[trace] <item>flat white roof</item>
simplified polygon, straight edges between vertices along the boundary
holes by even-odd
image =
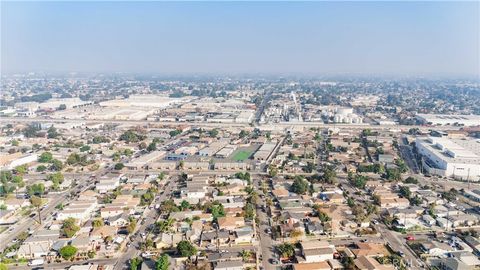
[[[470,163],[480,163],[480,140],[453,140],[448,138],[440,137],[425,137],[421,138],[416,138],[423,146],[427,148],[432,152],[436,153],[438,157],[449,162]]]

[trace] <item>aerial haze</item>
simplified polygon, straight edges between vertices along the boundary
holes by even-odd
[[[479,1],[467,2],[220,2],[2,2],[1,31],[1,73],[37,71],[46,72],[143,72],[166,73],[302,73],[317,74],[332,73],[387,74],[428,74],[479,75]]]

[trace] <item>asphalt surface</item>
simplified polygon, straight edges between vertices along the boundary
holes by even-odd
[[[171,197],[174,185],[179,176],[175,175],[170,177],[170,179],[164,187],[164,192],[157,196],[150,205],[145,211],[143,217],[140,222],[140,226],[137,226],[136,230],[133,234],[134,236],[133,240],[120,257],[116,260],[114,270],[123,269],[128,269],[128,262],[130,259],[141,255],[140,247],[140,243],[144,241],[141,235],[142,232],[147,232],[147,227],[152,224],[154,224],[159,216],[158,210],[152,209],[155,204],[160,203]],[[147,238],[149,233],[146,233]]]
[[[259,229],[257,233],[260,242],[259,249],[262,259],[261,264],[264,270],[274,270],[278,267],[270,263],[270,258],[275,258],[274,249],[274,241],[271,236],[271,234],[267,233],[267,229],[271,229],[269,222],[270,216],[265,212],[261,210],[262,206],[266,205],[265,199],[268,194],[263,197],[259,197],[257,204],[257,214],[259,221],[258,227]],[[260,190],[260,183],[262,180],[261,176],[257,179],[254,179],[254,185],[256,190]]]
[[[28,231],[29,227],[33,229],[41,226],[38,222],[38,213],[35,217],[31,218],[30,217],[22,219],[19,223],[12,226],[14,230],[4,232],[0,236],[0,250],[4,249],[15,239],[23,232]],[[78,194],[88,189],[93,186],[93,183],[88,186],[81,188],[78,186],[74,188],[69,189],[64,192],[58,197],[58,194],[52,195],[47,195],[47,197],[51,199],[45,207],[41,212],[42,220],[51,215],[55,208],[58,204],[63,203],[67,201],[67,196],[72,192]],[[36,209],[31,212],[36,214]]]

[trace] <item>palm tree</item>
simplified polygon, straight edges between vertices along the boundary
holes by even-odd
[[[168,219],[161,221],[158,222],[157,225],[159,229],[160,232],[168,232],[172,230],[172,228],[174,221],[172,218],[168,218]]]
[[[266,204],[269,208],[270,207],[273,205],[273,202],[271,198],[269,197],[267,197],[266,200]]]
[[[253,253],[249,250],[242,250],[241,252],[241,256],[243,261],[246,262],[251,258],[252,254]]]
[[[30,204],[31,202],[32,206],[36,207],[38,213],[39,223],[40,224],[42,224],[41,213],[41,209],[40,209],[43,204],[43,199],[42,201],[41,197],[38,197],[34,195],[30,197]]]

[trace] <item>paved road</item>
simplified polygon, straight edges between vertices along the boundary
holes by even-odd
[[[60,269],[66,269],[71,266],[74,265],[95,264],[102,265],[106,265],[113,264],[115,260],[109,259],[92,259],[94,260],[89,260],[74,262],[65,262],[59,263],[45,264],[41,266],[43,268],[47,270]],[[25,265],[19,266],[13,266],[9,265],[8,269],[11,270],[23,270],[32,269],[32,267],[30,266]]]
[[[259,107],[256,112],[255,118],[255,122],[258,123],[260,123],[259,122],[267,104],[268,104],[269,100],[270,100],[272,91],[271,90],[267,90],[263,99]]]
[[[397,252],[402,251],[405,255],[404,260],[411,265],[409,269],[415,270],[420,269],[424,269],[423,264],[416,256],[406,245],[405,240],[401,234],[390,230],[383,224],[377,224],[375,227],[377,231],[381,234],[383,239],[389,244],[393,251]]]
[[[405,138],[402,138],[399,143],[399,147],[400,153],[403,159],[406,163],[407,165],[413,173],[418,173],[419,171],[419,167],[418,169],[417,163],[413,154],[412,147],[410,146]]]
[[[141,252],[139,248],[140,244],[143,240],[140,233],[146,232],[148,237],[147,227],[155,222],[159,216],[159,214],[156,210],[150,209],[152,207],[148,207],[144,213],[144,217],[140,223],[141,225],[137,227],[133,241],[131,243],[130,247],[127,248],[117,260],[115,264],[115,270],[128,268],[128,261],[132,258],[139,256]],[[172,192],[178,177],[177,175],[172,175],[167,183],[164,187],[164,192],[158,196],[156,198],[151,204],[151,206],[158,204],[162,202],[171,197]]]
[[[265,270],[272,270],[276,269],[276,266],[272,265],[269,261],[270,258],[274,258],[275,254],[274,253],[274,242],[270,234],[266,233],[267,228],[271,228],[268,221],[270,217],[266,213],[261,210],[261,207],[265,205],[265,199],[268,194],[265,194],[265,198],[259,198],[257,202],[257,215],[260,222],[258,225],[259,230],[258,235],[260,242],[260,246],[259,246],[261,254],[263,259],[261,263]],[[264,181],[261,176],[254,178],[254,185],[256,190],[261,190],[260,186],[262,181]]]
[[[16,238],[23,232],[28,231],[29,228],[37,228],[41,226],[38,223],[38,215],[33,218],[30,217],[22,219],[18,224],[14,225],[14,229],[10,232],[6,231],[0,235],[0,250],[4,249]],[[93,186],[93,182],[91,185],[83,188],[81,188],[78,186],[72,189],[69,189],[59,195],[58,194],[52,195],[48,195],[46,196],[52,198],[48,203],[46,207],[41,211],[41,215],[42,221],[49,217],[54,210],[57,205],[66,201],[68,196],[71,192],[75,192],[77,194]],[[36,213],[35,209],[32,213]]]
[[[34,229],[40,227],[40,224],[38,224],[38,213],[35,217],[31,218],[30,217],[22,218],[17,224],[13,225],[11,231],[6,231],[0,235],[0,250],[4,250],[7,246],[23,232],[26,232],[30,228]],[[66,199],[68,193],[70,192],[65,192],[60,196],[53,198],[49,202],[47,206],[42,210],[41,209],[41,213],[42,221],[46,217],[50,215],[58,204],[63,203]],[[36,210],[33,210],[32,213],[36,213]]]

